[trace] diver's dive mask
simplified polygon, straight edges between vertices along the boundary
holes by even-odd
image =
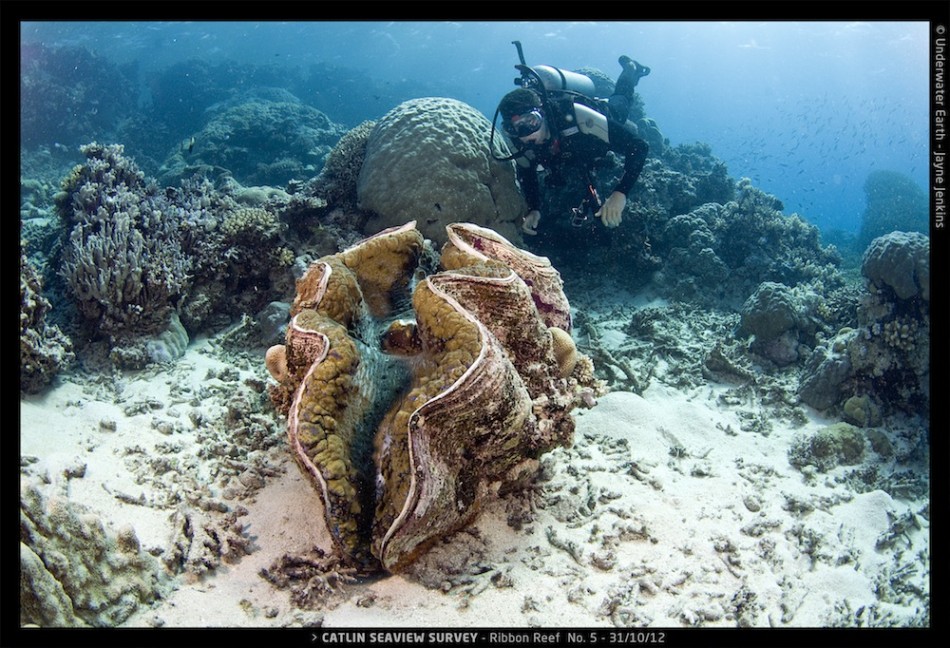
[[[504,123],[505,130],[511,137],[516,138],[527,137],[538,131],[544,123],[544,117],[540,109],[536,108],[528,112],[521,115],[514,115]]]

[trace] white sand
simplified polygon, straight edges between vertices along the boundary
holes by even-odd
[[[148,376],[125,375],[118,405],[114,390],[65,382],[42,396],[21,401],[21,454],[38,458],[27,470],[29,479],[49,476],[44,492],[61,493],[99,513],[108,530],[132,524],[144,548],[165,548],[173,534],[171,506],[141,506],[119,501],[117,493],[153,502],[174,485],[185,469],[219,501],[248,508],[243,520],[254,551],[200,578],[178,575],[173,592],[150,609],[140,609],[125,626],[296,626],[322,623],[323,627],[392,626],[747,626],[913,625],[929,618],[929,510],[925,501],[897,501],[882,491],[855,493],[840,479],[849,466],[807,477],[789,464],[787,451],[796,434],[812,432],[831,422],[815,416],[800,429],[776,419],[769,434],[743,430],[743,412],[766,412],[758,403],[724,406],[719,398],[728,386],[708,386],[683,393],[656,382],[642,395],[620,392],[605,395],[594,409],[578,412],[575,446],[546,455],[543,488],[530,497],[515,496],[488,504],[472,532],[462,532],[431,552],[431,562],[468,556],[468,564],[449,569],[440,587],[424,587],[434,569],[347,585],[317,611],[293,608],[288,591],[275,588],[258,573],[285,553],[305,552],[316,546],[331,549],[318,498],[280,444],[264,454],[270,473],[248,499],[232,498],[209,472],[220,459],[197,461],[199,426],[189,422],[189,402],[126,414],[128,404],[176,400],[170,390],[189,384],[209,419],[222,415],[223,401],[238,383],[207,378],[227,365],[203,343],[195,343],[173,369]],[[180,470],[154,480],[142,479],[141,464],[171,441],[179,445]],[[892,517],[913,513],[920,526],[880,551],[874,545],[890,529]],[[85,463],[85,476],[65,479],[63,469]],[[169,435],[156,428],[155,421],[181,422]],[[245,366],[240,378],[266,376],[262,368]],[[103,429],[100,421],[115,421],[115,432]],[[126,452],[137,445],[145,454]]]

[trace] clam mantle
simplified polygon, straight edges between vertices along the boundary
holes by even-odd
[[[439,272],[420,277],[424,240],[413,222],[378,233],[339,253],[316,260],[298,282],[285,344],[267,350],[266,364],[277,383],[271,390],[272,401],[288,419],[288,438],[295,459],[322,496],[326,522],[340,554],[363,570],[401,571],[439,539],[471,523],[484,502],[534,476],[541,453],[571,443],[575,424],[569,412],[594,383],[591,360],[576,351],[570,337],[570,313],[560,277],[547,259],[522,251],[491,230],[464,223],[449,224]]]

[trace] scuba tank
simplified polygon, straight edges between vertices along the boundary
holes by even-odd
[[[514,67],[522,74],[519,78],[514,79],[514,84],[524,88],[534,90],[540,94],[542,99],[546,99],[547,92],[556,91],[565,91],[580,94],[591,98],[595,96],[595,86],[593,80],[582,74],[546,65],[531,67],[526,64],[520,41],[512,41],[517,50],[520,63]]]
[[[514,85],[535,91],[541,98],[543,103],[547,103],[547,96],[549,92],[562,92],[582,96],[592,100],[596,93],[595,84],[591,78],[582,74],[546,65],[540,65],[532,67],[527,66],[520,41],[511,41],[516,47],[520,63],[514,67],[520,72],[520,77],[514,78]],[[494,141],[499,111],[497,108],[492,123],[489,145],[490,156],[497,161],[509,161],[519,156],[520,151],[508,156],[502,157],[495,154]]]
[[[595,96],[595,88],[593,80],[582,74],[545,65],[540,65],[532,68],[528,68],[523,73],[521,78],[515,80],[516,84],[532,89],[538,82],[543,87],[545,92],[558,91],[566,91],[578,93],[590,97]],[[531,83],[527,83],[525,79],[532,79]]]

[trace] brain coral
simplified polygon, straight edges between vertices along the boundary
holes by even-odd
[[[513,241],[521,240],[516,220],[525,212],[525,204],[517,185],[513,164],[493,161],[487,147],[492,126],[483,115],[467,104],[447,98],[421,98],[402,103],[381,118],[370,135],[357,186],[359,207],[373,214],[366,226],[366,234],[416,220],[423,235],[441,245],[446,240],[445,225],[458,221],[465,221],[492,228]]]

